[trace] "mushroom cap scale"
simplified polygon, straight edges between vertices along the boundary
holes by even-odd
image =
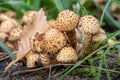
[[[58,16],[56,20],[56,24],[55,28],[56,28],[62,31],[68,31],[72,30],[76,28],[79,20],[79,18],[73,11],[67,10],[65,10],[61,12],[58,14]]]

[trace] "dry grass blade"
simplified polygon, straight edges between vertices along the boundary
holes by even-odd
[[[50,66],[43,67],[32,69],[23,70],[17,71],[14,72],[9,74],[11,76],[15,76],[20,74],[24,74],[37,71],[49,68],[50,69],[53,67],[64,65],[65,66],[74,66],[76,64],[54,64]],[[49,72],[49,79],[51,77],[50,73],[52,72],[50,70]]]

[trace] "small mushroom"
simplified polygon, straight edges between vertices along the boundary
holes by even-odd
[[[9,18],[16,19],[17,19],[17,16],[15,12],[11,11],[8,11],[3,14],[7,15]]]
[[[95,34],[99,33],[100,27],[100,25],[97,19],[91,15],[86,15],[82,17],[81,16],[79,23],[79,27],[82,27],[85,34],[86,33],[91,34]]]
[[[29,22],[31,22],[32,18],[32,16],[35,15],[33,14],[37,12],[35,11],[28,11],[23,15],[22,20],[24,24],[27,24]]]
[[[8,40],[11,41],[19,40],[21,33],[22,33],[22,29],[18,27],[19,28],[15,28],[11,30],[9,36]]]
[[[56,23],[55,28],[56,28],[62,31],[65,31],[68,38],[71,46],[75,48],[76,48],[77,40],[75,34],[76,36],[75,29],[77,26],[79,19],[80,18],[76,15],[78,14],[76,14],[72,11],[68,10],[65,10],[61,12],[58,14],[57,20],[56,18],[56,22],[55,25]]]
[[[61,49],[56,58],[58,62],[67,63],[76,62],[78,58],[76,51],[71,47],[65,47]]]
[[[15,26],[10,20],[6,20],[2,22],[0,26],[0,31],[3,32],[9,33]]]
[[[67,10],[65,10],[61,12],[58,14],[58,16],[56,20],[56,24],[55,28],[56,28],[62,31],[69,31],[74,30],[77,26],[79,18],[73,11]]]
[[[100,33],[95,35],[92,37],[92,42],[98,42],[102,41],[108,37],[103,33]]]
[[[40,43],[44,43],[44,45],[42,44],[43,45],[39,44],[41,48],[45,51],[49,53],[54,53],[52,54],[56,53],[61,49],[67,44],[67,41],[63,33],[57,29],[51,29],[47,31],[46,30],[44,37],[43,35],[43,40],[40,41]]]
[[[43,66],[49,66],[50,64],[50,59],[48,53],[42,50],[41,48],[42,47],[37,44],[44,45],[46,45],[41,43],[43,41],[38,42],[40,41],[38,40],[42,40],[42,36],[41,37],[42,33],[41,35],[38,33],[36,33],[35,36],[32,36],[29,41],[30,45],[32,51],[39,54],[39,58]],[[41,39],[40,39],[40,38],[41,38]]]

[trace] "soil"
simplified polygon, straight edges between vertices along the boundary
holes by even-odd
[[[25,61],[23,60],[19,62],[12,66],[6,75],[3,75],[3,71],[7,65],[8,65],[11,60],[8,58],[6,59],[0,60],[0,71],[1,79],[4,80],[57,80],[58,77],[54,77],[50,76],[49,74],[49,68],[42,69],[42,66],[37,64],[37,65],[34,69],[30,69],[26,68]],[[64,78],[63,80],[92,80],[94,79],[93,76],[86,74],[88,73],[83,73],[77,74],[74,72],[71,73]],[[115,54],[111,55],[113,54],[107,54],[107,57],[109,57],[106,61],[108,65],[109,69],[113,69],[117,71],[120,71],[120,65],[118,64],[117,55],[118,55],[116,52]],[[63,66],[56,66],[58,67],[54,67],[51,69],[51,73],[50,74],[52,74],[50,75],[55,74],[62,71],[67,67]],[[120,80],[120,74],[111,73],[111,80]],[[101,76],[100,79],[101,80],[108,80],[105,72],[103,71]],[[99,64],[99,60],[94,60],[94,65],[97,67]],[[5,54],[4,52],[4,54],[2,53],[4,56]],[[84,64],[82,65],[86,65],[86,64]],[[1,56],[3,55],[0,55],[0,57]],[[90,64],[87,64],[87,66],[88,65]],[[80,68],[79,66],[78,68]]]

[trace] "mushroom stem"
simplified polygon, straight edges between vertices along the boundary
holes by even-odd
[[[50,58],[48,54],[49,53],[43,52],[39,54],[39,56],[40,60],[44,67],[45,66],[49,66],[50,64]]]
[[[71,46],[75,49],[76,47],[77,41],[76,37],[75,30],[71,30],[73,31],[67,31],[66,34],[69,40]]]

